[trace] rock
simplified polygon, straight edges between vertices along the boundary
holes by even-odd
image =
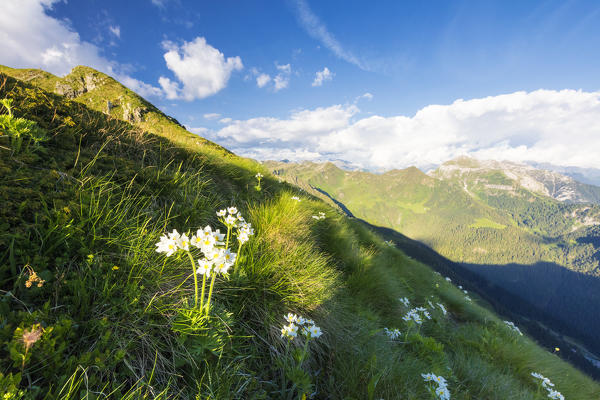
[[[143,122],[143,116],[148,112],[147,108],[138,107],[132,108],[131,104],[127,103],[123,109],[123,119],[129,122],[134,123],[138,123]]]

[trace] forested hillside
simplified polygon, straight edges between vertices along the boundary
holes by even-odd
[[[497,169],[485,169],[474,159],[460,159],[448,165],[463,168],[463,172],[454,174],[457,168],[450,168],[446,165],[428,175],[415,168],[391,171],[381,174],[342,170],[331,164],[267,162],[267,166],[286,180],[314,188],[341,203],[355,216],[375,225],[392,228],[413,239],[421,241],[451,260],[463,263],[467,268],[519,297],[540,311],[540,322],[551,326],[563,334],[577,338],[599,353],[600,347],[596,334],[600,328],[600,315],[586,311],[600,307],[600,268],[600,207],[592,204],[567,203],[530,190]],[[530,318],[537,318],[529,313]]]

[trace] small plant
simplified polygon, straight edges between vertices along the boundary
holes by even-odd
[[[46,281],[39,277],[32,267],[28,265],[27,265],[23,268],[28,272],[29,276],[28,280],[24,283],[27,288],[31,288],[35,283],[37,287],[42,287]]]
[[[319,338],[322,334],[321,329],[313,323],[315,322],[292,313],[288,313],[285,318],[288,323],[281,328],[281,337],[287,339],[285,355],[279,362],[283,370],[284,377],[283,381],[282,394],[287,391],[287,379],[291,380],[293,385],[290,396],[298,389],[298,399],[305,399],[310,390],[312,385],[310,375],[304,370],[303,365],[309,354],[309,344],[311,340]],[[289,355],[289,345],[298,337],[299,331],[305,338],[304,345],[293,349]]]
[[[220,274],[228,274],[230,268],[236,266],[239,252],[242,246],[255,233],[250,223],[247,223],[235,207],[220,210],[216,213],[220,220],[227,228],[227,233],[221,233],[219,229],[214,230],[209,226],[199,230],[190,238],[187,233],[180,234],[175,228],[171,233],[162,236],[156,246],[156,251],[169,257],[180,250],[186,252],[192,267],[192,274],[194,278],[194,307],[198,308],[198,302],[200,298],[200,311],[205,309],[208,316],[210,309],[210,304],[216,278]],[[232,234],[236,234],[239,244],[237,255],[229,249]],[[204,257],[196,260],[191,251],[195,247],[203,253]],[[211,278],[206,306],[204,303],[206,284],[207,278]],[[201,294],[198,296],[198,274],[203,275]],[[237,232],[232,232],[235,227]]]
[[[21,118],[14,118],[12,111],[12,99],[2,99],[0,102],[7,111],[7,114],[0,114],[0,138],[5,136],[9,139],[11,147],[14,153],[19,153],[23,147],[24,142],[26,150],[31,146],[35,149],[39,149],[41,143],[47,141],[48,137],[45,131],[38,126],[36,122]]]
[[[540,387],[546,390],[548,398],[555,400],[565,400],[564,396],[559,392],[554,389],[554,384],[549,379],[538,373],[532,372],[531,374],[535,379],[539,380]]]
[[[326,216],[324,212],[319,212],[318,215],[314,216],[313,214],[312,218],[318,220],[322,220],[326,218]]]
[[[434,399],[443,400],[450,400],[450,393],[447,384],[446,380],[443,376],[438,376],[432,373],[428,373],[426,374],[421,374],[425,382],[429,383],[428,388]],[[433,386],[437,383],[437,387]]]
[[[259,172],[255,175],[255,177],[257,180],[257,186],[256,184],[255,188],[257,191],[261,191],[261,179],[265,176]]]

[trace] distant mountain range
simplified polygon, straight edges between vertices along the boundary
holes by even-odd
[[[600,349],[597,333],[600,329],[600,314],[591,315],[583,310],[600,308],[600,188],[579,182],[568,176],[555,172],[509,162],[483,161],[463,157],[445,163],[427,174],[414,167],[377,174],[361,171],[342,170],[332,163],[298,163],[264,162],[268,167],[285,179],[315,193],[355,216],[377,226],[391,228],[413,239],[420,241],[447,258],[456,262],[533,306],[552,321],[543,321],[550,326]],[[530,312],[527,317],[546,319]]]

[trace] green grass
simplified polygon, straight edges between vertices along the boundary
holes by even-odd
[[[474,223],[473,223],[468,227],[471,228],[485,228],[500,229],[505,229],[506,225],[501,224],[491,220],[487,218],[477,218]]]
[[[549,377],[568,399],[598,398],[600,387],[586,376],[529,340],[511,333],[498,318],[428,268],[392,248],[358,222],[347,218],[321,201],[277,181],[258,163],[232,155],[216,146],[185,140],[172,141],[159,133],[152,134],[84,106],[0,75],[0,98],[13,98],[16,116],[36,121],[51,137],[39,150],[16,153],[4,148],[0,150],[0,202],[0,343],[0,391],[29,399],[161,399],[184,398],[234,399],[297,398],[300,391],[282,369],[289,351],[280,333],[284,313],[294,312],[314,320],[325,333],[310,346],[309,358],[301,365],[316,399],[429,398],[421,373],[432,372],[447,377],[453,399],[543,399],[529,373],[536,370]],[[257,232],[240,251],[239,272],[217,278],[210,316],[207,320],[193,305],[194,290],[188,260],[183,254],[167,257],[155,251],[155,244],[167,230],[195,230],[208,225],[221,228],[214,211],[235,204]],[[401,320],[407,311],[397,300],[407,295],[415,306],[429,307],[427,301],[442,302],[450,313],[445,317],[437,308],[419,330]],[[32,345],[23,364],[24,345],[21,333],[39,322],[45,329],[40,340]],[[26,287],[28,265],[47,282],[41,287]],[[392,342],[382,333],[385,327],[401,329],[402,341]],[[264,173],[261,191],[255,191],[255,173]],[[321,211],[327,215],[322,221],[311,218]]]

